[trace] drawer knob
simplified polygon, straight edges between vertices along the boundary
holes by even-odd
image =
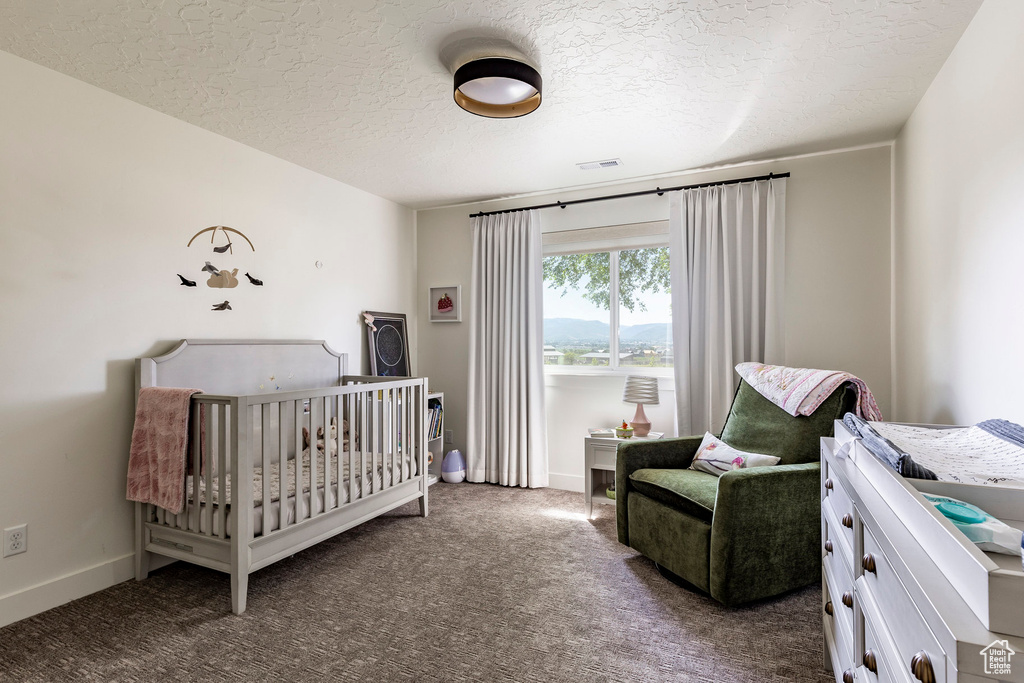
[[[843,517],[841,521],[843,526],[852,529],[853,527],[853,518],[850,513],[846,513]]]
[[[824,609],[825,613],[830,616],[833,616],[834,612],[833,603],[829,601],[825,603]]]
[[[831,540],[826,540],[824,544],[824,548],[827,554],[828,552],[830,555],[833,551],[833,545]]]
[[[877,661],[875,653],[871,650],[866,650],[863,656],[863,663],[866,668],[874,674],[878,675]]]
[[[911,660],[910,667],[911,672],[916,679],[922,683],[936,683],[936,679],[929,655],[924,650],[914,654]]]
[[[878,574],[877,573],[876,565],[874,556],[870,553],[863,555],[862,562],[862,566],[865,572]]]
[[[842,677],[843,683],[855,683],[854,675],[852,670],[848,669],[848,670],[844,671]]]
[[[827,478],[824,483],[824,488],[827,490],[832,490],[833,488],[833,483],[831,479],[832,478]]]
[[[853,596],[852,592],[848,591],[843,593],[842,598],[842,603],[847,607],[851,609],[853,608]]]

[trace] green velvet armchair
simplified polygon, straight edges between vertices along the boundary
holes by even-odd
[[[820,437],[833,435],[833,421],[855,408],[857,394],[850,383],[838,388],[812,415],[792,417],[741,380],[720,438],[738,450],[781,457],[776,466],[733,470],[719,477],[689,468],[703,436],[620,443],[617,449],[616,484],[617,539],[651,559],[663,569],[729,606],[777,595],[820,580]]]

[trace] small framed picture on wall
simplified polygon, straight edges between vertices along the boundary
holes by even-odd
[[[406,327],[406,314],[400,314],[366,311],[363,316],[372,316],[372,321],[367,320],[367,328],[371,375],[403,377],[410,376],[409,350]]]
[[[429,292],[429,321],[434,322],[461,322],[461,285],[430,287]]]

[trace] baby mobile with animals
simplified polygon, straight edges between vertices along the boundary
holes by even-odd
[[[232,266],[238,259],[235,252],[236,244],[231,235],[240,237],[245,243],[240,247],[243,251],[246,244],[249,248],[251,254],[255,252],[254,244],[243,233],[230,227],[218,225],[206,228],[198,232],[188,241],[187,248],[191,248],[196,239],[207,232],[211,233],[210,248],[210,256],[199,270],[199,274],[194,281],[178,272],[179,284],[189,288],[197,287],[197,280],[206,277],[206,286],[215,289],[233,289],[239,286],[238,268],[221,268],[226,260]],[[262,287],[265,283],[247,270],[244,275],[250,286]],[[216,311],[233,310],[229,299],[225,298],[222,302],[214,303],[211,310]]]

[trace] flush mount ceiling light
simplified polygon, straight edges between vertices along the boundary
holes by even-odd
[[[459,106],[470,113],[489,118],[513,118],[528,114],[536,110],[541,103],[542,80],[538,71],[524,62],[503,57],[487,57],[466,62],[454,72],[454,99]]]

